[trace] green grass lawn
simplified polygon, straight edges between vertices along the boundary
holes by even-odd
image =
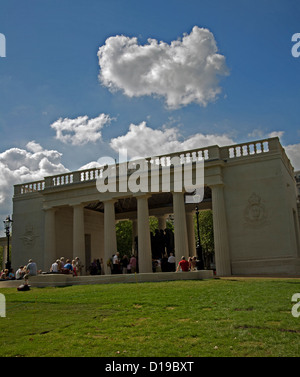
[[[0,356],[31,356],[35,357],[60,356],[76,357],[80,356],[121,357],[205,357],[209,356],[226,357],[299,357],[300,333],[300,317],[293,317],[291,311],[293,304],[291,300],[293,293],[300,293],[300,279],[244,279],[232,278],[197,281],[184,281],[153,283],[107,284],[53,288],[32,288],[27,292],[18,292],[16,288],[0,289],[0,293],[4,294],[6,299],[6,317],[0,318]]]

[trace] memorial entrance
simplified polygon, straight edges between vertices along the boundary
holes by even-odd
[[[294,275],[300,273],[299,211],[297,190],[293,169],[277,137],[224,147],[214,146],[155,157],[158,162],[157,177],[161,177],[161,167],[166,166],[165,160],[175,157],[183,164],[187,161],[191,162],[192,171],[197,161],[204,160],[204,194],[199,203],[187,199],[192,193],[184,188],[180,191],[174,189],[180,179],[171,165],[170,176],[170,191],[157,190],[144,192],[133,192],[129,190],[99,192],[97,181],[104,173],[103,168],[96,168],[48,177],[41,181],[16,185],[14,192],[12,262],[14,266],[22,265],[29,259],[34,259],[42,270],[48,271],[53,261],[62,256],[71,259],[78,257],[86,263],[88,259],[102,259],[106,261],[117,251],[116,230],[116,222],[126,219],[132,221],[133,237],[138,237],[138,261],[139,273],[152,273],[151,239],[149,225],[149,216],[157,217],[160,229],[165,229],[167,218],[171,216],[174,222],[174,243],[176,262],[183,256],[188,257],[196,254],[195,233],[193,218],[196,209],[212,209],[216,272],[217,276],[246,275],[272,275],[277,274]],[[115,165],[115,179],[119,186],[134,173],[133,168],[120,175],[120,165]],[[145,159],[150,169],[153,158]]]

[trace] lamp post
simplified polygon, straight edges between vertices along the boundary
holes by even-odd
[[[9,270],[9,272],[11,268],[11,264],[9,256],[9,245],[10,233],[11,225],[13,221],[10,218],[10,216],[7,216],[6,220],[2,221],[4,222],[4,229],[6,234],[7,240],[7,257],[5,265],[5,268]]]
[[[198,270],[202,270],[204,269],[204,265],[202,249],[200,236],[199,219],[199,213],[198,206],[196,206],[196,210],[197,226],[197,242],[196,249],[198,261],[197,262],[197,268]]]

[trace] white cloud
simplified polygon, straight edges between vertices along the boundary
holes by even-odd
[[[282,139],[284,136],[285,132],[283,131],[272,131],[266,136],[270,138],[273,137],[278,137],[286,153],[286,154],[295,170],[296,171],[300,170],[300,143],[296,144],[292,144],[286,145],[283,144]]]
[[[274,131],[268,134],[268,136],[269,138],[278,137],[279,139],[283,137],[284,133],[284,131]]]
[[[228,75],[228,69],[225,62],[225,57],[219,54],[214,36],[209,30],[195,26],[189,34],[184,34],[183,38],[173,41],[169,44],[152,39],[148,39],[148,44],[139,45],[136,37],[131,38],[118,35],[107,39],[104,45],[99,48],[98,54],[100,70],[99,79],[103,85],[112,90],[122,90],[124,94],[130,97],[136,96],[153,95],[165,97],[168,108],[176,108],[193,103],[205,106],[211,101],[215,101],[221,90],[218,77]]]
[[[61,118],[56,121],[49,126],[55,130],[56,130],[56,139],[57,139],[66,144],[78,145],[82,145],[86,144],[90,142],[95,142],[102,139],[101,130],[105,125],[109,124],[112,119],[106,114],[101,114],[95,118],[89,119],[87,115],[78,117],[74,119],[66,118]]]
[[[289,158],[291,163],[295,170],[296,171],[300,171],[300,143],[296,144],[284,146],[284,148],[288,157]]]
[[[285,145],[282,141],[283,138],[285,133],[284,131],[273,131],[266,134],[263,130],[259,129],[255,129],[250,133],[248,135],[249,137],[260,138],[260,139],[278,137],[280,140],[280,142],[284,149],[286,154],[295,170],[296,171],[300,170],[300,143],[296,144],[291,144]]]
[[[218,146],[230,145],[235,143],[228,135],[217,135],[209,134],[205,135],[200,133],[190,136],[183,140],[177,128],[153,129],[147,126],[145,121],[137,125],[131,124],[128,132],[124,135],[110,140],[110,146],[115,152],[125,148],[127,151],[128,158],[138,157],[156,156],[179,151],[205,147],[217,144]]]
[[[162,155],[169,153],[206,147],[212,145],[225,146],[237,143],[229,135],[207,134],[198,133],[183,139],[178,128],[174,127],[173,128],[153,129],[147,126],[146,121],[137,125],[131,124],[128,132],[124,135],[111,139],[110,146],[116,153],[122,149],[126,149],[128,158],[141,157],[146,157]],[[300,143],[291,145],[282,145],[295,170],[300,170]],[[274,131],[267,134],[260,133],[261,138],[277,137],[282,138],[285,131]],[[255,129],[256,136],[258,134]]]
[[[54,150],[46,150],[33,140],[26,145],[26,149],[12,148],[0,153],[0,195],[1,215],[4,216],[12,212],[11,203],[11,199],[13,195],[13,185],[28,182],[41,180],[46,176],[63,173],[68,171],[61,162],[61,153]]]

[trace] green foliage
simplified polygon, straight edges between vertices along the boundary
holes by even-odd
[[[132,222],[128,220],[123,220],[125,221],[119,221],[116,225],[117,246],[117,249],[120,254],[121,257],[126,254],[128,256],[130,256],[132,251]]]
[[[125,254],[129,256],[131,254],[132,250],[132,222],[129,220],[125,220],[123,221],[119,221],[116,225],[117,248],[119,253],[120,253],[121,258]],[[158,229],[158,221],[156,217],[151,216],[150,218],[149,216],[149,228],[151,233],[155,234],[155,229]],[[173,224],[169,221],[166,222],[166,227],[172,230],[174,230]]]
[[[158,219],[156,217],[152,216],[150,217],[149,218],[150,233],[151,231],[153,235],[154,233],[155,235],[155,229],[158,229]]]
[[[149,218],[150,230],[154,235],[155,233],[155,229],[159,229],[158,223],[158,219],[156,217],[152,216],[150,217]],[[172,223],[172,222],[167,220],[166,223],[166,228],[171,229],[173,231],[174,231],[174,227]]]
[[[200,211],[199,214],[199,224],[200,236],[201,244],[203,249],[206,254],[214,254],[214,245],[213,224],[213,220],[212,211],[210,210],[206,210],[204,211]],[[194,218],[195,224],[195,231],[196,243],[197,241],[197,225],[196,214]]]

